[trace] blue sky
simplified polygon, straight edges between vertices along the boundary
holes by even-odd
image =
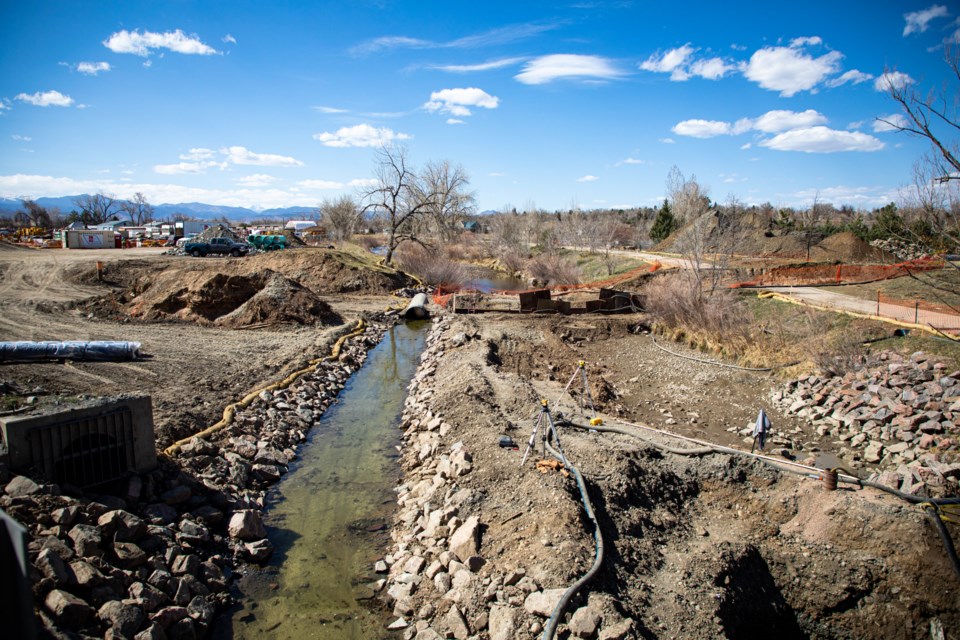
[[[921,141],[884,128],[875,118],[897,114],[896,104],[876,86],[889,77],[927,90],[946,79],[943,43],[960,41],[960,8],[956,4],[905,1],[770,3],[736,2],[291,2],[33,2],[3,2],[0,18],[0,197],[35,197],[104,192],[124,199],[142,191],[152,203],[200,202],[256,208],[316,204],[361,186],[372,177],[374,146],[385,139],[404,143],[414,164],[447,159],[466,168],[481,209],[536,206],[548,209],[651,205],[662,200],[671,166],[696,177],[715,199],[803,207],[814,199],[868,209],[892,201],[911,178],[911,165],[928,147]]]

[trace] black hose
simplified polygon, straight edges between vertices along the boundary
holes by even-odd
[[[874,488],[889,493],[913,504],[928,503],[935,505],[960,504],[960,497],[948,498],[928,498],[905,493],[882,484],[866,480],[861,480],[855,479],[851,480],[841,476],[839,480],[852,484]]]
[[[939,510],[932,504],[924,507],[924,510],[929,520],[933,523],[939,534],[954,570],[958,577],[960,577],[960,559],[958,559],[957,553],[951,537],[939,514]]]
[[[544,640],[553,640],[560,621],[570,601],[579,590],[597,574],[602,564],[604,553],[604,545],[599,523],[594,512],[587,493],[587,489],[582,475],[578,469],[569,462],[564,454],[553,449],[547,441],[546,447],[553,456],[561,461],[567,469],[573,472],[577,482],[584,508],[588,518],[594,526],[595,552],[595,559],[590,569],[564,592],[546,624],[542,638]]]

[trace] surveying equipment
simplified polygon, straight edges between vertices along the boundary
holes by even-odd
[[[534,447],[536,438],[541,426],[544,421],[544,416],[546,416],[547,424],[544,428],[542,437],[544,456],[546,458],[546,449],[548,441],[552,436],[556,447],[559,452],[563,456],[562,448],[560,443],[559,434],[550,412],[548,400],[542,398],[540,411],[537,417],[526,449],[520,464],[521,468],[527,459],[530,452]]]
[[[587,399],[592,416],[590,423],[591,426],[597,426],[602,424],[602,419],[597,417],[591,393],[585,368],[586,363],[583,359],[577,362],[577,368],[566,386],[560,396],[561,397],[566,394],[579,375],[582,382],[582,387],[578,402],[581,413],[584,411],[584,396]],[[559,402],[559,397],[554,404],[555,410]]]

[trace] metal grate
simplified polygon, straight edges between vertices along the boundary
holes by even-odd
[[[45,477],[54,482],[85,488],[101,484],[124,477],[136,469],[132,414],[129,408],[123,407],[103,414],[32,428],[28,436],[32,463]]]

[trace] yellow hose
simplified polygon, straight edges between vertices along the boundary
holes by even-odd
[[[316,371],[322,362],[338,359],[342,346],[349,338],[357,336],[363,333],[367,326],[364,320],[360,318],[354,331],[339,338],[333,346],[330,355],[312,360],[308,367],[292,373],[279,382],[271,383],[250,392],[239,401],[229,405],[224,409],[222,419],[215,424],[199,432],[178,441],[166,448],[163,453],[168,456],[172,456],[179,452],[183,445],[187,443],[194,437],[204,438],[221,430],[233,422],[236,411],[248,407],[259,394],[264,391],[272,391],[286,388],[303,375]]]

